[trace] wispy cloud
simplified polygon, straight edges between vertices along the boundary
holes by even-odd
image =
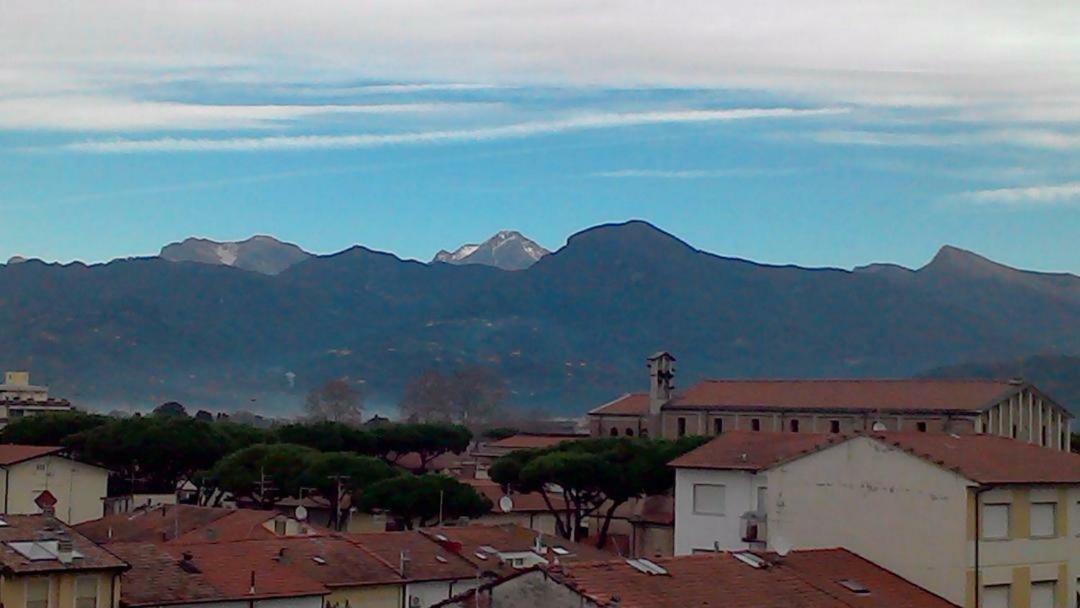
[[[929,147],[976,146],[989,144],[1062,150],[1080,148],[1080,133],[1045,129],[1008,129],[1004,130],[979,131],[956,133],[918,133],[850,130],[824,131],[814,133],[810,136],[820,143],[844,145],[890,147]]]
[[[443,112],[477,108],[478,104],[459,102],[429,103],[346,104],[328,104],[316,105],[294,104],[225,105],[184,103],[165,101],[149,101],[111,97],[87,96],[54,96],[0,99],[0,129],[23,130],[88,131],[185,130],[256,128],[322,115],[339,114],[390,114]]]
[[[262,151],[363,148],[408,145],[493,141],[578,131],[660,124],[716,122],[755,119],[780,119],[817,117],[847,112],[842,108],[798,109],[793,108],[746,108],[721,110],[694,110],[588,114],[556,120],[529,122],[479,128],[380,134],[329,135],[303,135],[220,138],[193,138],[119,139],[70,143],[60,147],[72,151],[98,153]]]
[[[1080,206],[1080,181],[1061,184],[1051,185],[1041,185],[973,191],[961,194],[961,199],[970,203],[984,205],[994,205],[1008,207],[1021,208],[1059,206]]]
[[[792,169],[733,168],[732,168],[724,169],[665,170],[639,169],[627,169],[597,172],[589,174],[590,177],[621,179],[662,179],[681,180],[714,179],[733,177],[748,177],[792,173]]]

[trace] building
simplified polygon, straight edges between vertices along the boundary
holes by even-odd
[[[1075,608],[1080,571],[1080,456],[994,435],[904,432],[844,435],[735,432],[723,435],[671,463],[676,467],[676,553],[681,554],[736,547],[757,546],[772,549],[846,547],[958,605],[986,607]]]
[[[349,534],[344,536],[386,564],[402,581],[401,606],[409,608],[426,608],[472,588],[484,582],[481,570],[457,553],[433,541],[420,532],[410,531]]]
[[[488,479],[488,470],[491,464],[500,457],[517,450],[534,449],[543,449],[555,446],[565,441],[572,441],[587,438],[588,435],[573,433],[519,433],[512,436],[489,442],[481,443],[470,453],[476,463],[475,478]]]
[[[102,499],[107,493],[108,469],[74,460],[66,456],[64,448],[5,444],[0,446],[0,471],[4,475],[0,485],[0,506],[3,514],[36,514],[42,512],[36,501],[46,491],[56,498],[55,516],[65,523],[74,524],[102,517],[104,510]]]
[[[566,565],[549,569],[533,568],[503,578],[439,605],[448,608],[531,608],[537,606],[548,608],[683,608],[687,607],[762,608],[955,608],[953,604],[846,550],[830,549],[793,552],[785,556],[744,552],[647,559],[617,560]]]
[[[121,593],[121,576],[128,568],[128,564],[118,557],[96,545],[49,514],[37,515],[5,515],[0,527],[0,605],[13,608],[74,606],[78,608],[119,608]]]
[[[688,435],[717,435],[730,430],[843,433],[857,431],[913,431],[959,433],[985,433],[1015,438],[1033,444],[1068,451],[1072,416],[1065,408],[1031,384],[1021,380],[861,379],[790,380],[705,380],[677,393],[674,386],[675,358],[662,351],[648,358],[650,392],[627,394],[588,412],[590,433],[595,436],[648,436],[672,438]]]
[[[674,555],[675,507],[674,497],[670,495],[654,495],[641,498],[632,498],[618,507],[612,517],[608,532],[608,549],[626,557],[664,557]],[[602,516],[595,513],[585,521],[591,538],[601,529],[603,522]]]
[[[213,508],[192,505],[160,504],[130,512],[114,513],[75,526],[81,534],[102,545],[124,542],[140,542],[182,544],[195,544],[209,542],[228,542],[244,540],[265,540],[292,537],[307,537],[322,534],[324,530],[316,526],[273,511],[248,509]]]
[[[420,531],[428,538],[468,561],[486,576],[506,574],[513,570],[536,566],[585,561],[608,560],[612,558],[612,554],[588,545],[573,542],[548,534],[539,533],[518,525],[489,526],[485,525],[471,525],[467,526],[430,528]]]
[[[12,420],[25,416],[45,412],[57,412],[72,411],[72,406],[68,400],[49,397],[48,387],[31,385],[29,372],[21,371],[7,371],[5,375],[3,384],[0,384],[0,428],[4,427]]]
[[[499,484],[489,479],[458,479],[463,483],[471,486],[476,491],[487,498],[493,506],[490,512],[472,520],[469,523],[483,525],[501,525],[514,524],[538,532],[548,534],[556,534],[556,518],[548,506],[548,500],[554,510],[565,509],[566,503],[561,494],[549,494],[547,502],[539,492],[525,493],[512,492],[506,493]]]

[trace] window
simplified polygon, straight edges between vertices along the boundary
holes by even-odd
[[[633,437],[634,435],[634,430],[631,428],[627,427],[625,430],[625,435],[629,437]]]
[[[1009,537],[1009,530],[1010,508],[1010,504],[984,504],[982,507],[981,528],[982,532],[981,537],[984,539],[1005,539]]]
[[[1031,519],[1030,524],[1030,536],[1034,538],[1038,537],[1045,538],[1056,536],[1056,503],[1046,502],[1048,503],[1034,503],[1031,505],[1030,514]]]
[[[274,533],[279,536],[285,536],[287,532],[287,522],[283,518],[274,520]]]
[[[618,435],[618,429],[614,427],[613,426],[610,430],[610,436],[615,437],[619,436]]]
[[[1011,433],[1011,437],[1015,439],[1018,435],[1017,425],[1013,424],[1012,427]]]
[[[723,433],[723,419],[719,418],[715,418],[713,422],[713,426],[714,434],[718,435]]]
[[[678,437],[682,437],[686,436],[686,419],[683,417],[679,417],[677,420],[677,433]]]
[[[48,599],[50,587],[49,579],[46,577],[35,577],[27,579],[26,585],[26,608],[48,608]]]
[[[1046,427],[1042,427],[1041,430],[1041,441],[1040,445],[1044,447],[1048,445],[1047,442],[1047,431]]]
[[[917,422],[916,427],[918,432],[927,432],[927,423],[925,422]]]
[[[76,595],[75,608],[97,608],[98,580],[96,576],[81,576],[76,579]]]
[[[983,599],[982,606],[985,608],[1010,608],[1010,585],[1006,584],[1002,585],[992,585],[983,587]]]
[[[761,486],[757,488],[756,495],[756,512],[763,515],[767,513],[767,505],[766,500],[767,486]]]
[[[1031,583],[1031,589],[1030,604],[1031,608],[1055,608],[1056,581],[1039,581]]]
[[[693,509],[695,514],[714,515],[724,515],[725,490],[725,486],[713,484],[695,484],[693,487]]]
[[[760,431],[760,419],[755,418],[751,420],[751,430],[754,431]]]
[[[841,424],[839,420],[831,420],[830,423],[830,433],[840,433],[841,428]]]
[[[799,431],[799,420],[795,419],[794,419],[789,422],[790,430],[790,431],[794,433],[798,433]]]

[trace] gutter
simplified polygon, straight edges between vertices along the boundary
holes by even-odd
[[[981,603],[980,599],[981,595],[980,592],[982,587],[981,582],[980,557],[981,523],[981,507],[980,496],[984,493],[997,487],[993,485],[987,485],[976,488],[975,495],[976,504],[975,523],[974,554],[974,588],[973,592],[974,604],[974,608],[980,608]]]

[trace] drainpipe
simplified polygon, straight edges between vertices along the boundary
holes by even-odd
[[[3,467],[4,474],[5,478],[4,485],[5,488],[3,514],[8,514],[9,487],[10,468],[6,467]]]
[[[975,490],[976,505],[975,522],[974,557],[974,608],[980,608],[981,588],[980,551],[981,529],[981,507],[980,496],[984,493],[994,488],[994,486],[983,486]]]

